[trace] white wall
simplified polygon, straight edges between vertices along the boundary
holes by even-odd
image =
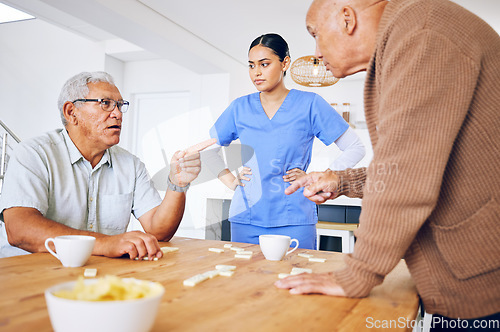
[[[105,61],[104,70],[113,76],[115,84],[120,90],[124,85],[124,73],[125,63],[111,56],[107,55],[105,55]]]
[[[230,78],[228,73],[224,74],[200,75],[166,60],[151,60],[147,61],[136,61],[126,63],[124,67],[122,95],[132,101],[135,95],[147,93],[180,92],[185,91],[190,93],[190,110],[206,108],[210,111],[214,120],[227,107],[229,100],[229,85]],[[128,112],[125,116],[125,124],[126,128],[122,133],[122,140],[121,145],[130,150],[133,145],[131,141],[132,137],[130,130],[133,127],[126,122],[132,117]],[[133,104],[130,112],[134,112]],[[179,145],[179,149],[184,147]],[[208,131],[206,134],[208,139]]]
[[[101,45],[40,20],[32,20],[0,25],[0,119],[14,131],[22,140],[62,126],[57,105],[57,100],[61,87],[68,78],[77,73],[86,70],[103,70],[105,66],[103,49]]]

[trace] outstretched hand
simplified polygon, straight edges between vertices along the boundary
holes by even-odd
[[[325,273],[317,274],[303,273],[298,275],[290,276],[274,283],[276,287],[284,289],[290,289],[290,294],[319,294],[335,296],[346,296],[345,292],[337,283],[332,273]]]
[[[320,204],[329,199],[335,198],[338,195],[337,190],[339,179],[335,172],[329,170],[322,172],[312,172],[296,180],[285,190],[285,194],[289,195],[297,191],[299,188],[304,187],[304,196],[315,203]]]
[[[194,145],[182,151],[175,152],[170,163],[171,166],[170,171],[170,180],[175,184],[181,187],[185,186],[192,182],[197,177],[201,170],[200,152],[210,146],[216,143],[217,139],[213,138]]]

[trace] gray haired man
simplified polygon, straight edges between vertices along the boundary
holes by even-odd
[[[59,129],[21,143],[11,157],[0,201],[0,257],[45,251],[44,242],[46,238],[72,234],[90,235],[97,238],[93,254],[117,258],[128,253],[131,259],[144,257],[153,258],[162,256],[158,241],[169,241],[176,231],[183,216],[188,185],[199,175],[201,168],[199,151],[213,144],[213,140],[204,142],[183,151],[176,152],[171,161],[171,169],[168,180],[169,187],[163,200],[155,189],[143,163],[135,156],[118,146],[122,125],[122,114],[128,109],[128,102],[124,101],[111,76],[104,72],[83,72],[69,79],[62,88],[58,104],[64,129]],[[138,219],[145,231],[126,232],[131,212]]]

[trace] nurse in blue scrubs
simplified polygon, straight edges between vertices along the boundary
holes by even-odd
[[[306,171],[310,163],[314,136],[318,138],[327,146],[335,142],[344,153],[335,161],[343,167],[353,167],[364,155],[364,147],[355,133],[330,104],[317,94],[293,89],[289,90],[285,87],[284,78],[291,62],[287,42],[278,34],[266,34],[255,39],[251,44],[248,55],[249,71],[250,77],[258,92],[235,99],[218,119],[210,131],[211,137],[216,138],[220,146],[227,146],[233,141],[239,139],[242,145],[241,154],[244,168],[237,177],[227,169],[220,172],[218,177],[227,186],[236,191],[230,205],[229,219],[231,226],[231,241],[235,242],[258,243],[260,234],[279,234],[297,238],[301,248],[315,249],[317,214],[316,205],[303,196],[302,189],[291,195],[285,195],[284,191],[292,180]],[[339,168],[332,164],[332,168]]]

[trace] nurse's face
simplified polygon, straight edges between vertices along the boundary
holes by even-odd
[[[279,58],[271,49],[262,45],[257,45],[250,50],[248,55],[249,69],[249,74],[252,81],[258,91],[263,92],[271,91],[276,87],[283,83],[284,73],[288,68],[289,57],[286,57],[282,63]]]

